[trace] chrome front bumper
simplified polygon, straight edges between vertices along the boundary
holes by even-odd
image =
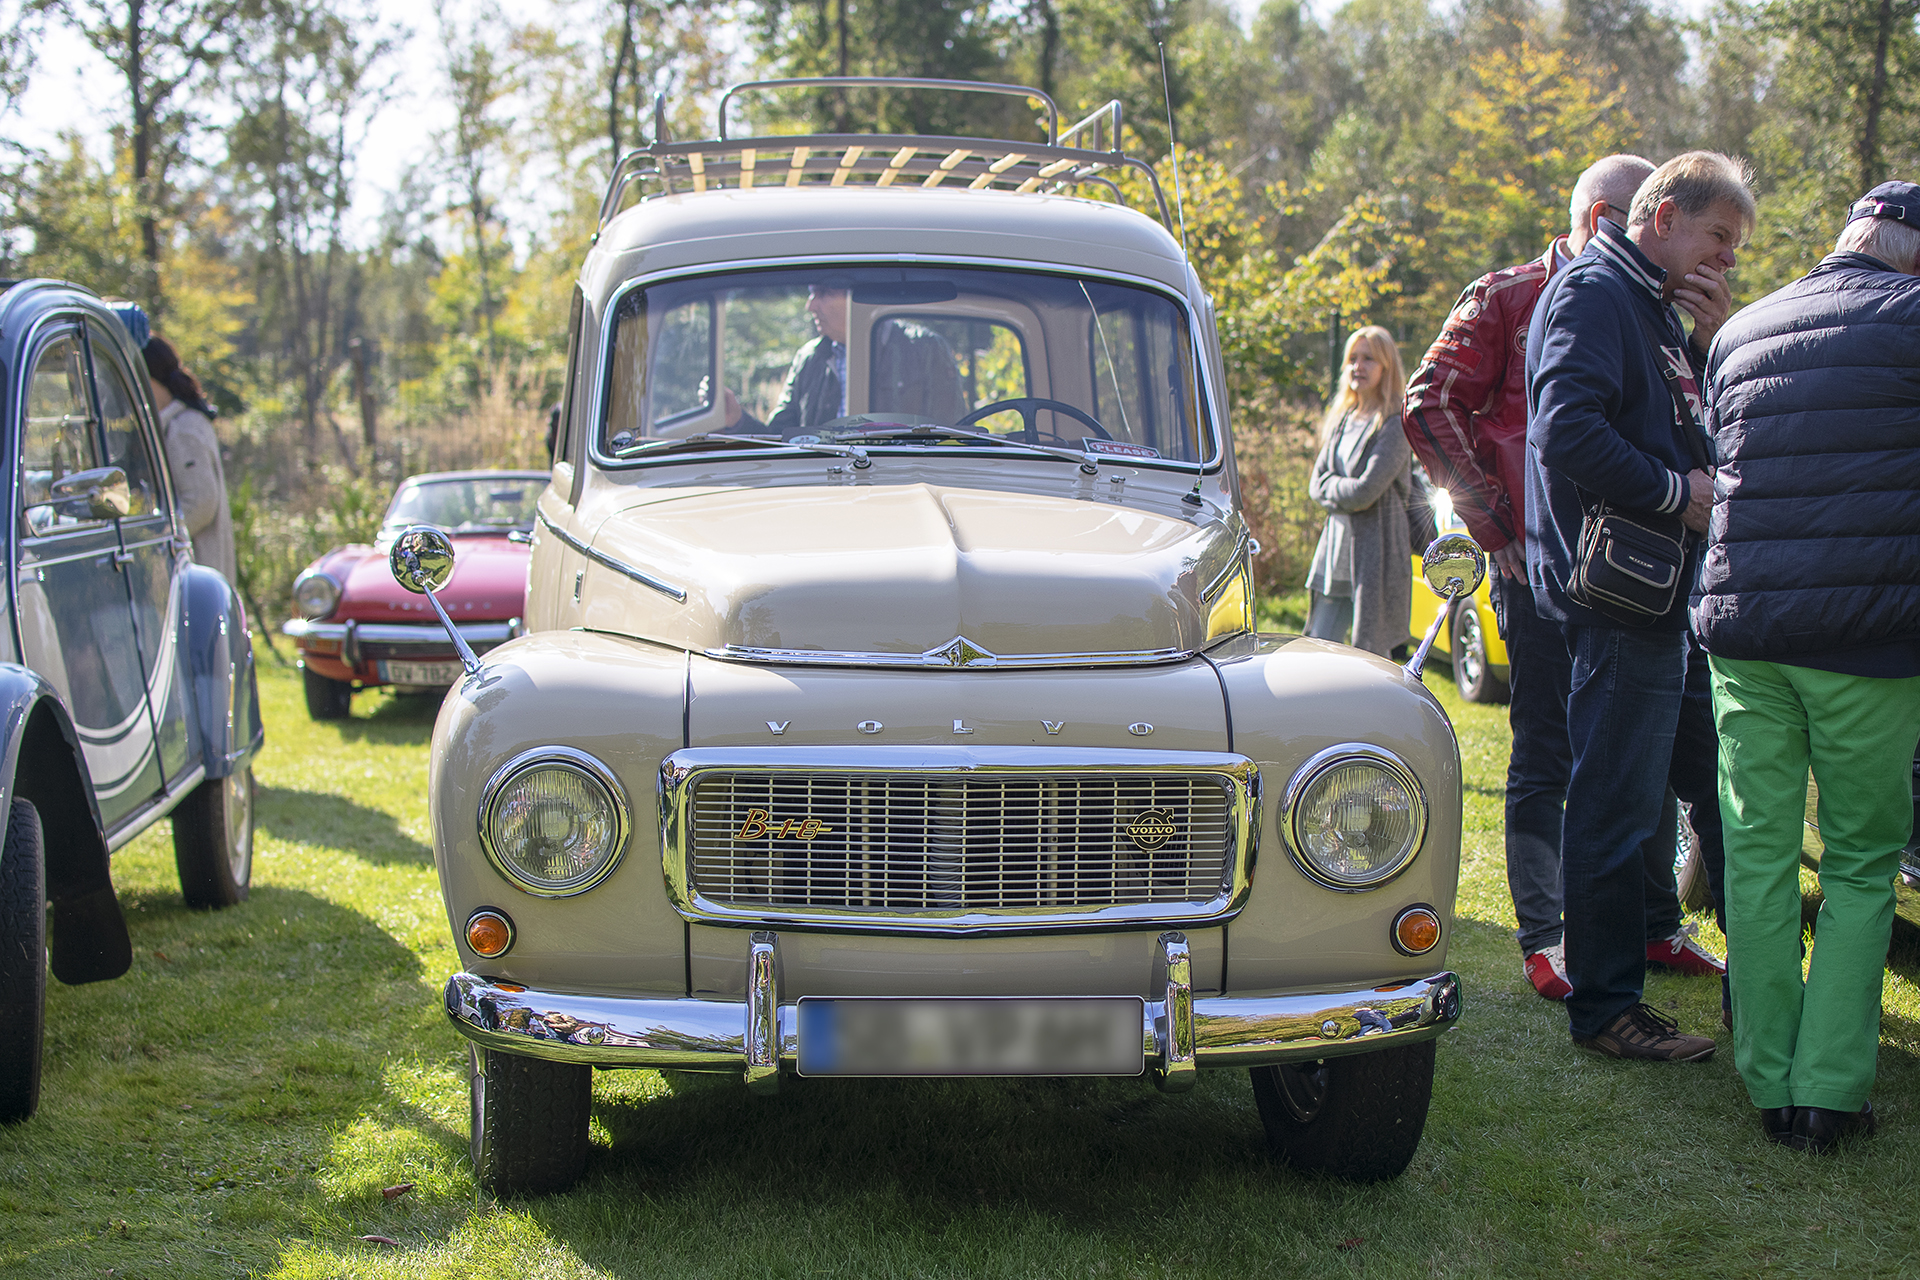
[[[449,979],[444,1002],[456,1030],[483,1047],[524,1056],[604,1067],[644,1067],[743,1072],[750,1088],[775,1089],[780,1070],[798,1064],[798,1009],[779,1000],[777,935],[757,932],[749,936],[748,999],[635,998],[536,991],[462,972]],[[1185,937],[1171,932],[1159,938],[1155,985],[1145,1002],[1142,1032],[1146,1062],[1157,1085],[1168,1092],[1191,1087],[1198,1067],[1237,1067],[1321,1059],[1432,1039],[1456,1024],[1461,1010],[1460,982],[1452,971],[1385,987],[1320,992],[1193,997]]]

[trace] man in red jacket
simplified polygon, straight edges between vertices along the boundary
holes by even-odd
[[[1485,275],[1466,288],[1409,384],[1403,424],[1413,450],[1498,569],[1491,590],[1508,652],[1512,744],[1506,796],[1506,856],[1525,974],[1542,996],[1563,1000],[1569,993],[1562,943],[1560,852],[1563,803],[1571,763],[1566,710],[1571,665],[1559,627],[1538,617],[1526,579],[1523,508],[1527,421],[1525,347],[1531,314],[1550,276],[1583,250],[1604,218],[1624,225],[1635,191],[1655,166],[1638,156],[1614,155],[1595,162],[1577,180],[1570,203],[1570,228],[1540,258]],[[1690,974],[1723,973],[1725,967],[1702,950],[1681,926],[1671,864],[1672,847],[1665,844],[1647,849],[1647,959]],[[1676,738],[1674,789],[1690,802],[1698,795],[1696,827],[1718,852],[1714,740],[1704,684],[1694,718],[1697,742],[1684,731]],[[1730,310],[1730,294],[1719,275],[1704,267],[1701,278],[1681,285],[1675,300],[1696,322],[1692,340],[1704,352]]]

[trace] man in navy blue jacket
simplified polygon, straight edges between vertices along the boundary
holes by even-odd
[[[1908,771],[1920,729],[1920,200],[1920,184],[1889,181],[1853,205],[1834,251],[1801,279],[1753,304],[1722,331],[1711,352],[1709,421],[1718,449],[1717,497],[1692,620],[1710,655],[1719,728],[1736,1064],[1769,1137],[1814,1152],[1875,1128],[1869,1101],[1880,1035],[1882,972],[1895,906],[1893,875],[1913,824]],[[1822,904],[1810,963],[1802,980],[1799,864],[1804,781],[1810,765],[1819,789]]]
[[[1600,501],[1648,520],[1704,532],[1713,494],[1698,419],[1704,352],[1689,342],[1673,309],[1676,300],[1692,311],[1712,272],[1726,273],[1753,222],[1754,206],[1742,165],[1712,152],[1688,152],[1657,168],[1635,194],[1625,230],[1605,222],[1583,254],[1553,279],[1532,316],[1527,347],[1529,413],[1526,510],[1528,577],[1540,615],[1559,623],[1573,668],[1567,720],[1573,761],[1567,789],[1563,844],[1564,945],[1571,993],[1566,1000],[1574,1043],[1615,1057],[1694,1062],[1712,1056],[1713,1040],[1680,1032],[1674,1022],[1643,1003],[1646,955],[1642,850],[1658,827],[1687,675],[1687,595],[1681,589],[1663,616],[1628,623],[1569,595],[1587,510]],[[1680,400],[1694,406],[1683,421]]]

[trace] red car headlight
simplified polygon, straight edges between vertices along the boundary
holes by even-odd
[[[341,594],[340,584],[330,576],[324,573],[310,570],[299,577],[293,587],[294,600],[302,615],[309,619],[320,619],[329,615],[337,605]]]

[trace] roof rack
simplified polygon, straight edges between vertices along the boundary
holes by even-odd
[[[1173,230],[1168,207],[1153,167],[1121,150],[1122,104],[1116,99],[1062,130],[1056,104],[1042,90],[1018,85],[905,77],[858,77],[848,76],[753,81],[729,87],[719,101],[717,138],[674,143],[666,123],[664,93],[654,97],[654,142],[626,153],[617,163],[598,214],[601,229],[620,211],[629,188],[638,188],[640,201],[684,191],[777,187],[868,185],[937,188],[951,182],[966,189],[1061,194],[1087,185],[1106,190],[1117,202],[1126,203],[1114,175],[1129,169],[1147,178],[1162,225]],[[727,110],[734,95],[773,88],[923,88],[1039,100],[1046,110],[1046,141],[1028,142],[942,135],[845,133],[728,137]]]

